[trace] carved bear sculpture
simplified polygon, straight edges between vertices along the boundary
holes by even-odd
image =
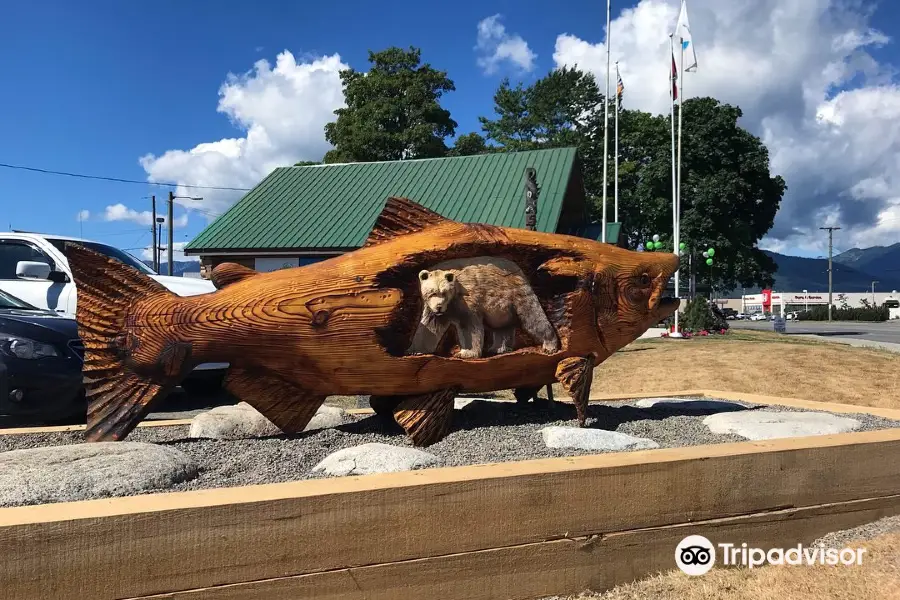
[[[540,344],[544,352],[551,354],[559,350],[559,341],[555,331],[521,269],[513,261],[492,257],[473,257],[442,262],[427,270],[422,270],[419,275],[423,304],[421,320],[409,348],[409,354],[425,354],[434,352],[448,327],[455,325],[460,344],[459,358],[480,358],[483,354],[485,326],[494,331],[494,341],[491,350],[499,354],[511,351],[514,347],[514,335],[517,324]]]

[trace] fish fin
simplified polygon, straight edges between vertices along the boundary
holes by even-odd
[[[269,372],[230,367],[223,381],[223,387],[238,399],[249,404],[285,433],[290,435],[302,432],[306,427],[326,398],[326,396],[311,393]]]
[[[389,197],[384,206],[366,240],[363,247],[373,246],[400,236],[421,231],[428,227],[451,221],[439,214],[411,200],[405,198]]]
[[[572,399],[575,406],[579,425],[583,427],[586,421],[586,414],[595,363],[593,355],[586,357],[572,357],[564,359],[558,363],[556,371],[557,379]]]
[[[393,410],[395,420],[406,432],[412,443],[416,446],[427,446],[440,441],[450,432],[454,407],[454,399],[458,390],[454,388],[448,388],[429,393],[405,396]]]
[[[119,261],[75,243],[67,243],[64,248],[77,290],[76,318],[79,336],[84,344],[83,378],[88,405],[85,438],[89,441],[122,440],[149,411],[154,401],[161,399],[173,389],[190,356],[190,345],[177,342],[167,344],[159,362],[165,380],[157,381],[134,372],[129,365],[131,355],[141,343],[132,330],[132,309],[138,300],[157,299],[164,300],[174,294],[145,274]]]
[[[232,262],[225,262],[216,266],[210,274],[210,280],[217,289],[221,289],[229,285],[260,274],[260,272],[245,266]]]

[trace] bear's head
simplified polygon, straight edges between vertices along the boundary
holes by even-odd
[[[458,288],[456,278],[453,272],[441,270],[421,270],[419,275],[421,295],[429,312],[436,316],[441,316],[446,313],[458,293]]]

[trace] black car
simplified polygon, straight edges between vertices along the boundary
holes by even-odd
[[[76,321],[51,311],[37,308],[14,296],[0,290],[0,416],[3,420],[53,422],[79,419],[84,422],[86,407],[82,376],[83,346],[78,336]]]

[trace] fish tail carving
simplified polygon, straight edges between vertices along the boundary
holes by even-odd
[[[149,411],[154,402],[166,396],[177,384],[189,364],[191,345],[172,340],[163,341],[159,360],[160,376],[137,372],[132,357],[141,347],[141,340],[134,330],[134,307],[136,302],[157,298],[165,300],[176,295],[146,275],[123,263],[75,243],[66,243],[65,252],[75,281],[77,297],[76,317],[79,335],[84,345],[83,381],[88,402],[86,440],[91,441],[117,441],[125,438]]]

